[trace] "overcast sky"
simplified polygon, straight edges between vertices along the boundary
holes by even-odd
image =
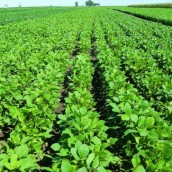
[[[86,0],[0,0],[0,7],[4,7],[5,4],[8,4],[9,8],[10,7],[20,6],[19,5],[20,2],[21,6],[47,6],[51,5],[56,6],[62,5],[60,6],[72,6],[76,3],[74,2],[77,1],[79,2],[79,5],[84,5]],[[122,5],[135,4],[156,3],[163,3],[172,2],[172,0],[93,0],[93,1],[101,4],[102,5]]]

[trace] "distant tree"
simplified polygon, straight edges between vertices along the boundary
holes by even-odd
[[[19,2],[19,7],[21,7],[21,4]]]
[[[89,0],[85,2],[85,5],[88,6],[94,6],[94,2],[91,0]]]
[[[78,2],[75,2],[75,6],[79,6]]]

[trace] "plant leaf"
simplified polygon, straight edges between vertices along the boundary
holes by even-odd
[[[89,147],[85,144],[83,144],[83,145],[79,147],[78,152],[79,156],[82,157],[86,157],[89,153]]]

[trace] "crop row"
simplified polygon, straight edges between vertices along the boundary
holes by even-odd
[[[152,108],[152,104],[139,95],[139,92],[135,89],[131,83],[127,82],[127,78],[121,68],[121,62],[120,58],[116,53],[116,48],[112,49],[107,45],[104,34],[104,30],[102,30],[101,23],[98,21],[95,30],[97,57],[100,65],[101,74],[100,74],[105,81],[107,96],[106,100],[107,102],[107,106],[111,107],[112,111],[105,116],[107,123],[112,131],[108,132],[114,136],[118,136],[118,140],[115,146],[115,151],[118,152],[123,164],[120,170],[122,171],[131,170],[131,163],[133,167],[132,170],[135,172],[145,171],[149,171],[170,170],[172,165],[171,162],[170,153],[172,148],[170,136],[171,134],[171,126],[169,126],[168,122],[161,118],[162,114],[157,112]],[[114,37],[114,41],[116,40]]]
[[[123,68],[126,72],[127,77],[128,75],[128,80],[133,83],[136,87],[147,100],[152,101],[157,110],[163,113],[165,117],[171,120],[171,100],[172,102],[171,95],[171,88],[172,80],[170,75],[166,74],[158,67],[157,63],[153,57],[151,57],[151,52],[155,52],[156,50],[155,48],[149,49],[150,45],[155,46],[152,44],[146,43],[141,47],[135,47],[137,44],[137,32],[134,36],[134,32],[131,31],[126,29],[126,24],[119,24],[123,18],[123,14],[120,18],[120,22],[117,18],[116,22],[106,27],[106,24],[104,24],[104,27],[107,41],[111,48],[115,49],[116,54],[121,58]],[[134,18],[128,18],[127,22],[128,21],[132,22]],[[128,36],[128,30],[132,33],[131,36]],[[167,53],[170,53],[170,49],[166,49]],[[124,25],[126,30],[123,30],[123,25]],[[149,34],[147,34],[147,41],[149,37]],[[105,22],[109,23],[107,19]],[[139,27],[142,27],[141,23]],[[165,44],[164,47],[168,47]],[[146,50],[143,50],[143,46],[144,48]],[[110,35],[114,35],[113,37]],[[171,58],[167,56],[167,58]],[[125,15],[124,18],[125,21]],[[141,39],[142,40],[145,38]]]
[[[118,27],[118,31],[121,36],[123,36],[124,42],[125,43],[132,48],[137,49],[140,51],[143,51],[142,54],[144,53],[149,58],[155,59],[157,62],[160,68],[162,68],[165,73],[167,73],[171,74],[172,70],[171,68],[172,64],[171,57],[171,53],[172,43],[171,38],[172,30],[170,27],[164,26],[154,23],[147,22],[133,17],[122,14],[118,12],[115,12],[116,16],[112,15],[109,20],[115,20],[114,27]],[[123,22],[120,21],[123,20]]]
[[[78,51],[76,56],[74,56],[70,67],[68,89],[68,95],[65,99],[65,110],[64,114],[57,115],[59,119],[58,121],[60,137],[51,147],[54,151],[52,168],[48,170],[53,171],[66,171],[71,172],[78,171],[76,172],[99,171],[108,171],[107,168],[110,163],[115,163],[120,159],[108,151],[108,147],[115,143],[117,139],[109,138],[106,132],[108,128],[105,125],[105,121],[99,119],[100,115],[96,112],[95,108],[95,104],[93,96],[91,92],[92,88],[92,83],[94,72],[94,68],[91,62],[90,52],[91,46],[92,27],[94,21],[93,17],[82,30],[78,42]]]
[[[113,7],[117,10],[124,13],[135,16],[142,19],[150,20],[150,21],[162,23],[162,24],[171,26],[172,24],[172,9],[170,8],[166,9],[168,8],[160,8],[162,9],[156,8],[140,8],[124,7]]]
[[[43,158],[43,152],[47,145],[46,140],[51,137],[55,118],[54,110],[58,105],[60,98],[62,87],[62,83],[64,79],[65,73],[69,64],[69,60],[74,48],[79,33],[83,25],[82,21],[78,22],[75,18],[69,22],[64,13],[58,21],[56,17],[42,20],[32,20],[28,25],[28,21],[17,24],[10,24],[5,26],[1,29],[2,41],[1,74],[1,109],[1,116],[0,121],[1,137],[4,142],[1,142],[1,146],[0,150],[1,154],[0,158],[1,160],[0,165],[1,169],[16,170],[25,170],[39,168],[35,163]],[[53,23],[52,27],[48,26],[50,21]],[[14,154],[14,158],[10,159]],[[5,30],[5,34],[2,32]],[[24,162],[27,162],[26,166]],[[19,154],[25,152],[21,155]]]
[[[58,141],[51,146],[55,153],[53,160],[53,165],[52,167],[53,171],[64,171],[64,167],[68,172],[78,171],[76,172],[99,171],[106,171],[105,169],[110,163],[114,163],[119,159],[106,149],[116,141],[116,139],[108,138],[106,132],[108,128],[104,125],[105,121],[99,119],[99,115],[94,109],[95,102],[94,102],[92,94],[90,93],[92,85],[91,86],[94,70],[92,66],[90,56],[86,54],[81,54],[76,56],[74,60],[70,78],[69,87],[70,91],[68,96],[65,100],[66,104],[65,113],[58,116],[59,120],[58,119],[59,131],[61,136]]]
[[[149,8],[172,8],[172,3],[157,3],[155,4],[139,4],[133,5],[129,5],[129,7],[136,7]]]

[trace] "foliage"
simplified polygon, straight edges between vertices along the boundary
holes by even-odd
[[[172,31],[171,27],[147,21],[106,8],[58,8],[52,13],[46,8],[39,8],[35,11],[38,15],[32,18],[31,11],[36,9],[9,9],[15,13],[9,20],[5,17],[0,28],[0,74],[0,140],[0,171],[30,172],[35,171],[64,172],[88,172],[132,171],[137,172],[172,171],[172,161],[171,157],[172,151],[172,115],[172,56],[171,52],[172,46]],[[22,15],[27,11],[29,20],[23,21]],[[0,9],[3,13],[7,13],[6,9]],[[18,12],[22,18],[16,17]],[[47,17],[49,12],[53,15]]]
[[[160,116],[161,114],[157,112],[152,108],[150,103],[144,99],[130,83],[126,82],[126,77],[124,71],[121,71],[121,64],[120,55],[115,56],[115,50],[109,48],[106,44],[104,37],[99,36],[103,34],[103,33],[99,24],[95,29],[96,31],[95,37],[96,36],[98,41],[96,42],[98,55],[98,59],[101,67],[104,72],[105,73],[101,73],[105,79],[107,83],[107,91],[108,97],[107,102],[112,109],[112,112],[106,116],[106,120],[107,120],[112,131],[109,133],[116,133],[119,137],[120,142],[117,142],[117,146],[120,150],[123,162],[125,164],[126,160],[129,166],[129,162],[133,164],[133,168],[129,170],[137,171],[152,171],[166,169],[170,170],[171,166],[171,158],[168,158],[167,152],[172,150],[171,144],[168,139],[172,130],[171,126],[168,126],[168,122],[167,122]],[[166,149],[161,150],[161,146]],[[130,162],[126,159],[131,158]],[[126,170],[125,165],[122,167]],[[134,63],[130,64],[131,67]],[[103,47],[100,50],[99,47]],[[165,135],[161,133],[167,133]],[[165,159],[164,155],[167,155]]]
[[[171,7],[170,9],[161,8],[163,9],[155,8],[146,8],[130,7],[116,7],[114,8],[123,12],[127,12],[126,13],[134,15],[138,17],[154,21],[164,23],[162,24],[170,25],[171,27],[172,23],[172,11]]]
[[[44,17],[46,17],[59,14],[70,11],[70,8],[52,7],[41,7],[43,8],[37,7],[32,7],[32,8],[27,7],[25,8],[9,8],[3,9],[5,8],[0,8],[0,25],[5,25],[9,23],[17,22],[26,20],[31,19],[39,18]]]
[[[91,0],[89,0],[85,2],[85,5],[88,6],[94,6],[94,2]]]
[[[172,3],[162,3],[160,4],[143,4],[133,5],[129,5],[129,7],[136,7],[149,8],[172,8]]]

